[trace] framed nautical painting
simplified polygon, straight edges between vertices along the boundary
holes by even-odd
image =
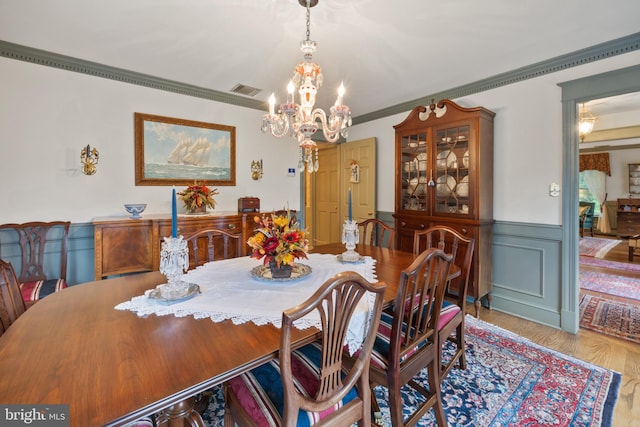
[[[217,124],[174,118],[138,113],[134,113],[135,139],[135,185],[192,185],[194,181],[204,181],[209,186],[235,186],[235,127]]]

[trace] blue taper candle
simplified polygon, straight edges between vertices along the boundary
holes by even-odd
[[[175,185],[172,190],[172,238],[177,238],[177,215],[176,198],[176,194]]]
[[[351,194],[351,190],[349,187],[348,192],[348,220],[351,221],[352,221],[352,201]]]

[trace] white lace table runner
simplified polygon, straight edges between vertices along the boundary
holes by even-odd
[[[250,321],[258,325],[272,324],[281,328],[282,312],[301,303],[309,297],[327,280],[339,272],[348,271],[355,271],[371,282],[376,282],[375,260],[370,257],[365,257],[364,262],[355,264],[344,264],[338,261],[335,255],[323,254],[309,254],[309,259],[298,260],[299,263],[309,265],[313,271],[308,276],[290,281],[280,282],[261,280],[251,277],[250,270],[263,262],[247,257],[242,257],[208,263],[187,273],[183,280],[199,285],[201,293],[188,300],[169,305],[148,298],[149,290],[142,296],[138,296],[116,306],[117,310],[131,310],[141,317],[153,314],[158,315],[193,316],[198,319],[210,317],[215,323],[231,319],[235,325]],[[372,298],[368,298],[367,302],[362,300],[359,315],[354,315],[348,329],[347,343],[352,350],[359,347],[369,319],[367,313],[371,312]],[[320,327],[320,319],[316,311],[295,322],[297,328]]]

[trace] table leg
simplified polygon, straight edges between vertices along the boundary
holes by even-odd
[[[156,422],[157,427],[182,427],[186,426],[193,427],[205,427],[201,416],[195,408],[196,398],[191,396],[190,398],[171,406],[163,410],[157,415]]]

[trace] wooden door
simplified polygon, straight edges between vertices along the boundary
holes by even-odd
[[[312,185],[311,198],[311,204],[313,212],[309,231],[314,245],[319,245],[340,242],[341,238],[340,232],[341,228],[341,220],[339,216],[340,194],[336,191],[339,187],[339,183],[340,171],[338,167],[338,146],[335,144],[319,144],[319,157],[320,167],[318,171],[312,174],[306,173],[307,179],[311,178]]]
[[[312,174],[311,178],[312,188],[309,192],[312,206],[311,225],[310,231],[314,245],[341,242],[342,225],[348,216],[348,188],[352,190],[352,211],[353,219],[359,221],[376,216],[376,200],[375,196],[376,180],[376,138],[367,139],[339,144],[319,144],[319,153],[320,167],[318,172]],[[358,182],[351,182],[353,161],[358,167]]]
[[[369,138],[361,140],[340,144],[340,162],[342,173],[340,194],[342,203],[341,224],[348,216],[348,190],[351,189],[352,199],[352,217],[358,222],[376,217],[376,138]]]

